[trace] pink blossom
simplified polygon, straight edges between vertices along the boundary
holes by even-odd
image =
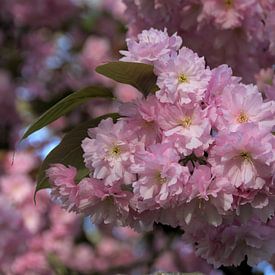
[[[219,166],[225,176],[229,178],[233,186],[238,187],[243,186],[246,188],[259,189],[263,187],[266,182],[265,179],[270,177],[274,171],[272,171],[272,167],[274,160],[274,137],[269,133],[253,124],[245,124],[239,127],[238,132],[220,132],[216,138],[215,144],[211,150],[209,160],[212,165]]]
[[[3,194],[12,202],[16,204],[21,204],[28,199],[33,192],[33,183],[30,177],[26,175],[22,174],[17,174],[13,175],[7,175],[0,177],[0,187]]]
[[[69,211],[76,211],[77,207],[77,196],[79,189],[78,185],[76,184],[75,179],[77,172],[76,168],[71,166],[67,167],[61,164],[53,164],[47,171],[47,175],[49,179],[52,184],[52,190],[51,194],[54,199],[61,200],[62,206]]]
[[[178,164],[179,158],[180,160],[178,153],[173,149],[169,143],[164,144],[156,144],[149,147],[148,151],[138,152],[135,157],[135,164],[132,165],[132,171],[138,174],[138,180],[133,183],[133,191],[137,201],[134,203],[139,212],[149,209],[151,210],[158,209],[161,207],[165,208],[177,205],[184,198],[183,189],[188,179],[189,175],[188,169]]]
[[[110,185],[114,182],[123,179],[126,184],[132,183],[134,176],[128,169],[132,161],[133,154],[137,145],[137,139],[129,130],[128,126],[125,121],[121,120],[114,124],[111,118],[102,120],[97,128],[90,129],[88,133],[90,137],[83,140],[82,146],[84,153],[84,158],[87,168],[90,169],[92,175],[97,179],[105,179],[105,184]]]
[[[264,127],[271,130],[274,125],[275,106],[269,103],[264,103],[261,95],[258,90],[256,86],[239,84],[237,85],[230,85],[225,88],[221,97],[220,114],[219,119],[218,129],[227,129],[231,131],[236,131],[240,125],[251,122],[258,123],[259,127]]]
[[[186,185],[185,190],[187,197],[187,204],[182,207],[183,214],[185,222],[188,224],[194,219],[201,219],[202,221],[206,221],[215,226],[221,225],[222,221],[222,215],[226,214],[226,212],[230,210],[233,202],[233,188],[231,184],[226,177],[224,178],[218,175],[212,175],[209,166],[202,165],[195,169],[190,179]]]
[[[79,212],[83,213],[90,216],[95,223],[111,223],[121,225],[121,221],[122,221],[126,218],[129,211],[129,201],[131,197],[131,193],[122,189],[123,188],[122,184],[117,183],[110,187],[105,185],[101,180],[91,178],[87,178],[82,180],[79,184],[79,203],[78,208]]]
[[[33,169],[37,166],[37,159],[35,155],[30,152],[20,151],[16,152],[10,152],[6,155],[5,160],[4,167],[5,165],[5,170],[7,173],[16,174],[21,174],[30,172]]]
[[[90,71],[94,71],[95,67],[103,63],[107,62],[110,58],[109,54],[110,50],[110,44],[108,40],[104,38],[93,36],[91,36],[86,39],[81,55],[81,60],[83,63],[83,65],[87,67]]]
[[[202,99],[206,90],[209,81],[211,76],[211,73],[209,69],[205,67],[205,61],[203,57],[200,57],[194,52],[190,49],[184,47],[179,50],[178,56],[175,52],[171,57],[165,59],[157,63],[156,62],[155,70],[158,77],[157,84],[160,89],[156,94],[161,102],[174,103],[178,101],[183,104],[187,104],[193,101],[198,101]]]
[[[176,149],[181,153],[185,155],[190,155],[194,149],[196,151],[200,154],[209,147],[209,145],[212,141],[210,134],[211,126],[207,117],[207,113],[203,110],[197,105],[193,106],[189,106],[176,104],[175,105],[167,104],[163,106],[161,113],[159,111],[159,124],[167,141],[172,141]]]
[[[55,273],[51,272],[50,267],[47,261],[47,259],[43,253],[39,253],[36,251],[30,251],[16,258],[12,265],[12,271],[14,275],[27,274],[31,274],[52,275]]]
[[[129,85],[121,84],[117,84],[114,92],[119,101],[124,102],[131,102],[140,98],[141,98],[142,95],[141,94],[137,89]]]
[[[121,57],[121,61],[127,61],[147,63],[151,63],[156,61],[163,56],[179,49],[182,43],[182,40],[176,33],[171,36],[168,35],[167,30],[162,31],[155,29],[151,28],[148,30],[144,30],[137,36],[137,40],[130,38],[126,39],[127,46],[129,51],[120,51],[120,53],[126,57]]]
[[[21,253],[25,251],[26,247],[26,242],[30,236],[24,225],[19,211],[13,207],[5,197],[1,195],[0,200],[1,231],[0,246],[0,266],[1,270],[5,270],[5,268],[8,268],[14,258]]]
[[[214,0],[207,0],[202,2],[203,6],[202,12],[198,19],[199,21],[206,20],[214,20],[215,24],[219,27],[223,29],[228,29],[235,28],[241,26],[242,22],[246,16],[250,15],[249,11],[250,12],[256,9],[256,0],[228,0],[224,1]]]
[[[222,264],[228,266],[234,265],[238,266],[244,259],[246,255],[250,266],[254,266],[264,259],[268,259],[273,255],[275,246],[274,233],[274,226],[270,223],[266,224],[252,218],[248,223],[242,224],[237,221],[227,225],[225,224],[218,227],[204,225],[196,228],[193,228],[187,232],[184,238],[187,242],[196,242],[195,248],[196,254],[207,260],[207,262],[214,265],[214,267],[218,267]]]
[[[125,118],[132,130],[145,145],[148,145],[162,141],[161,140],[161,132],[158,123],[158,115],[161,107],[159,102],[157,98],[153,95],[149,95],[146,99],[139,99],[134,102],[126,104],[121,105],[120,112],[121,116],[125,116],[128,118]]]

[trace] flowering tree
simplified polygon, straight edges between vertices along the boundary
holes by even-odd
[[[111,114],[81,124],[66,135],[61,142],[48,156],[40,169],[37,190],[51,186],[53,197],[60,200],[64,209],[91,216],[94,223],[110,223],[116,225],[127,225],[141,232],[152,229],[154,224],[161,224],[184,230],[184,240],[194,245],[197,254],[216,267],[238,265],[246,258],[249,265],[253,266],[263,260],[269,259],[274,252],[274,202],[273,198],[274,162],[274,138],[273,134],[275,104],[267,92],[263,97],[255,85],[242,83],[240,78],[233,76],[231,68],[226,65],[210,68],[205,64],[205,60],[190,49],[182,46],[182,39],[175,34],[170,37],[166,30],[149,29],[141,32],[136,39],[127,39],[128,51],[121,51],[123,56],[120,62],[113,62],[97,67],[97,72],[119,82],[133,85],[145,96],[131,103],[121,104],[119,114]],[[88,98],[92,98],[99,94],[103,97],[112,96],[108,90],[93,88],[80,91],[65,98],[49,110],[27,130],[24,137],[51,122]]]

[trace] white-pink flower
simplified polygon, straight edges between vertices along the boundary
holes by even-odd
[[[202,2],[203,6],[201,15],[198,18],[199,22],[203,20],[208,21],[213,20],[217,26],[223,29],[230,29],[240,27],[246,16],[249,16],[257,11],[257,1],[253,0],[223,0],[225,1],[217,0],[204,0]]]
[[[233,186],[238,187],[242,186],[246,188],[260,189],[265,185],[266,181],[274,172],[274,167],[272,166],[274,162],[274,137],[273,135],[254,124],[249,123],[240,126],[237,132],[221,132],[217,135],[214,146],[210,151],[210,156],[209,160],[211,164],[218,167],[226,177],[228,177]]]
[[[239,84],[237,85],[229,85],[225,88],[221,97],[221,101],[219,113],[217,128],[221,130],[223,129],[227,129],[231,131],[236,131],[240,125],[252,122],[256,123],[260,126],[265,128],[271,130],[275,123],[275,106],[269,102],[263,102],[263,99],[256,86]]]
[[[126,61],[147,63],[151,63],[156,61],[163,56],[179,49],[182,43],[182,40],[176,33],[171,36],[169,36],[166,29],[162,31],[152,28],[148,30],[143,30],[137,37],[137,42],[135,39],[131,38],[126,39],[127,46],[129,51],[120,51],[121,54],[125,56],[120,59],[122,61]]]
[[[184,47],[180,49],[178,54],[174,53],[155,64],[155,71],[158,77],[157,80],[157,84],[160,89],[156,94],[160,101],[166,103],[174,103],[178,101],[182,104],[187,104],[193,101],[198,101],[202,99],[207,88],[207,86],[211,76],[211,71],[206,67],[204,58],[199,56],[190,49]]]
[[[214,265],[214,267],[218,267],[222,265],[229,266],[233,265],[238,266],[247,256],[247,261],[250,266],[254,266],[263,260],[268,260],[275,253],[274,224],[274,217],[270,222],[264,223],[256,219],[252,219],[246,223],[242,223],[237,220],[223,224],[217,227],[212,226],[205,224],[199,224],[186,227],[184,239],[188,242],[194,243],[196,254],[207,260],[207,262]]]
[[[188,182],[185,187],[185,191],[187,198],[186,203],[181,207],[182,211],[181,215],[187,225],[194,220],[200,220],[203,222],[207,222],[212,225],[217,226],[221,224],[223,219],[222,215],[226,214],[226,212],[230,210],[233,202],[233,196],[232,194],[234,189],[233,187],[227,178],[216,175],[212,175],[210,167],[203,165],[199,165],[194,171]]]
[[[167,141],[171,141],[176,149],[181,153],[185,155],[190,155],[194,149],[198,154],[202,154],[204,150],[208,149],[209,146],[212,141],[212,138],[210,134],[211,127],[206,111],[201,109],[199,105],[191,106],[182,105],[178,104],[173,105],[171,104],[166,104],[159,113],[159,124]]]
[[[134,178],[133,174],[129,172],[129,166],[131,165],[133,154],[138,143],[137,139],[129,129],[129,126],[125,120],[121,120],[114,124],[111,118],[109,118],[101,121],[97,128],[89,129],[88,135],[89,133],[90,138],[85,138],[82,143],[82,147],[84,152],[84,158],[87,168],[90,169],[92,176],[97,179],[105,179],[105,185],[111,185],[115,182],[121,179],[128,184],[132,182]]]
[[[179,164],[178,162],[180,158],[176,150],[172,148],[171,144],[167,143],[162,144],[156,144],[149,147],[148,151],[141,151],[136,153],[135,158],[135,163],[131,167],[133,172],[137,173],[138,180],[133,183],[133,190],[135,198],[135,202],[134,202],[136,209],[140,212],[147,210],[152,210],[162,208],[172,207],[179,204],[184,198],[183,189],[189,177],[189,172],[187,168]]]
[[[158,115],[160,111],[161,107],[159,102],[155,95],[150,95],[145,99],[139,99],[134,102],[121,105],[120,112],[121,116],[126,116],[125,120],[128,122],[129,128],[132,132],[136,134],[139,139],[147,145],[153,144],[161,141],[161,135],[158,123]]]
[[[107,186],[100,180],[95,179],[91,178],[84,178],[79,184],[79,194],[78,201],[79,199],[78,211],[92,217],[93,222],[98,223],[102,223],[100,222],[122,225],[122,221],[126,219],[129,211],[129,202],[132,195],[129,191],[122,190],[122,185],[118,182],[111,186]]]
[[[77,197],[79,188],[75,181],[75,179],[77,172],[76,168],[71,166],[67,167],[62,164],[54,164],[48,169],[46,173],[52,185],[52,189],[51,194],[54,199],[61,201],[63,207],[69,211],[77,211]]]

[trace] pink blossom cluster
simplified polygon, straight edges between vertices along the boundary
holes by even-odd
[[[138,272],[138,274],[148,273],[151,269],[168,271],[184,269],[194,271],[213,270],[212,266],[195,256],[192,247],[188,245],[189,249],[187,254],[181,253],[179,257],[187,262],[181,267],[177,264],[178,251],[187,246],[184,242],[177,242],[177,246],[170,246],[170,239],[164,234],[156,234],[154,238],[154,248],[147,249],[148,245],[143,235],[135,232],[130,227],[113,227],[105,225],[91,229],[82,225],[82,217],[66,212],[51,201],[48,192],[38,192],[36,199],[36,206],[33,201],[34,183],[32,176],[36,171],[39,160],[31,151],[19,151],[15,152],[2,153],[0,165],[0,213],[1,217],[0,224],[0,273],[13,275],[30,274],[49,275],[56,274],[58,268],[83,274],[100,273],[109,274],[113,272]],[[158,257],[154,256],[154,252],[159,253]],[[172,236],[172,240],[178,238],[178,236]],[[191,263],[187,263],[188,259],[192,259]],[[199,261],[199,267],[195,264]]]
[[[271,0],[180,0],[173,1],[157,0],[123,0],[127,7],[125,14],[127,19],[129,28],[128,35],[134,37],[143,30],[152,27],[160,29],[167,28],[170,34],[177,32],[184,40],[185,45],[206,58],[207,62],[212,68],[222,64],[227,64],[231,66],[235,75],[241,75],[246,83],[254,82],[254,74],[258,72],[261,68],[269,67],[275,63],[275,54],[274,50],[275,40],[275,2]]]
[[[247,255],[249,264],[254,265],[261,260],[270,258],[274,251],[274,245],[270,245],[274,237],[274,228],[270,220],[274,214],[274,197],[275,139],[273,135],[275,104],[271,99],[264,99],[256,86],[243,84],[240,78],[233,76],[230,67],[224,65],[211,69],[205,64],[205,60],[190,49],[181,46],[181,38],[175,34],[170,37],[166,30],[162,31],[151,29],[142,32],[136,41],[128,40],[128,51],[123,51],[123,61],[142,62],[153,65],[159,89],[156,93],[129,103],[121,104],[120,113],[122,117],[115,122],[110,118],[101,121],[98,127],[89,129],[88,136],[82,143],[85,164],[91,175],[77,183],[76,179],[77,169],[57,164],[48,169],[47,173],[52,183],[52,195],[61,200],[64,209],[91,216],[93,221],[123,225],[129,225],[137,230],[150,230],[155,222],[183,228],[187,235],[195,236],[189,240],[197,243],[197,253],[215,265],[238,265]],[[212,254],[208,238],[219,238],[219,234],[226,234],[218,251],[216,245]],[[241,241],[248,231],[254,239],[247,238],[246,242]],[[220,251],[228,244],[229,248],[222,255]],[[211,234],[199,233],[209,228]],[[230,240],[232,233],[236,241]],[[229,257],[230,252],[234,254],[233,258]]]

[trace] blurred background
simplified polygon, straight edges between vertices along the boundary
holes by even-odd
[[[38,193],[36,206],[33,200],[36,174],[41,162],[52,148],[57,145],[63,135],[80,121],[108,113],[117,111],[117,103],[110,100],[100,100],[83,106],[29,137],[25,142],[17,143],[26,127],[57,101],[74,91],[90,85],[103,85],[111,88],[120,101],[125,102],[138,98],[141,94],[132,87],[115,83],[95,73],[94,69],[98,65],[105,62],[119,59],[119,50],[124,49],[127,32],[126,24],[128,19],[125,4],[117,0],[0,0],[0,274],[39,274],[148,274],[159,270],[174,272],[191,272],[198,271],[204,274],[238,274],[229,269],[215,270],[204,261],[196,257],[192,248],[181,240],[182,231],[156,225],[154,233],[139,234],[128,228],[113,227],[109,225],[95,226],[89,218],[80,217],[64,211],[50,199],[49,192],[44,190]],[[255,273],[275,274],[270,264],[263,263],[257,268],[253,269]]]

